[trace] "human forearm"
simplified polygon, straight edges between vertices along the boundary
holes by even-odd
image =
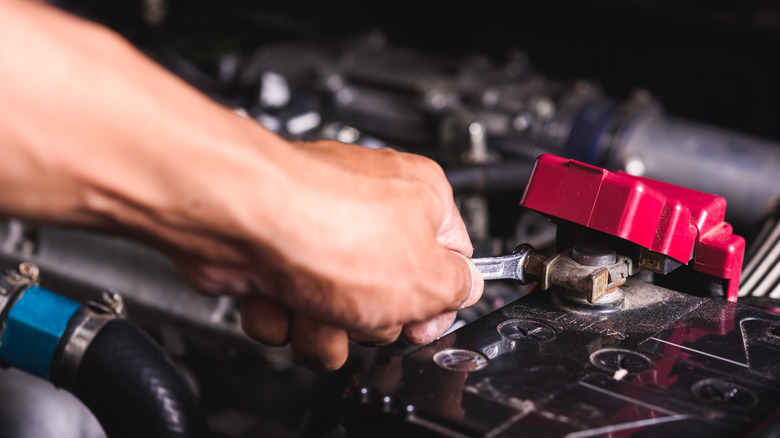
[[[0,3],[0,55],[4,61],[0,67],[0,142],[4,159],[0,163],[0,214],[36,221],[88,227],[140,239],[165,252],[197,289],[205,293],[243,295],[243,324],[249,334],[271,345],[291,341],[297,354],[311,365],[335,369],[346,359],[346,339],[377,343],[393,341],[402,330],[414,342],[429,342],[447,328],[457,307],[476,302],[482,290],[481,277],[470,266],[471,245],[441,168],[427,158],[388,150],[379,151],[333,142],[292,144],[209,99],[144,56],[113,32],[38,3],[9,0]]]
[[[216,104],[150,60],[110,30],[34,2],[5,1],[0,4],[0,53],[2,57],[0,89],[1,102],[0,133],[4,158],[0,163],[0,182],[3,188],[0,203],[5,213],[34,220],[113,228],[119,227],[148,228],[144,214],[188,214],[177,206],[208,208],[209,200],[202,199],[220,168],[216,160],[235,161],[225,169],[233,169],[236,164],[263,166],[252,149],[261,143],[269,155],[276,144],[285,153],[280,141],[248,121],[240,121],[231,111]],[[272,166],[258,170],[258,175],[278,178]],[[198,167],[204,181],[192,181]],[[155,217],[155,221],[180,219]],[[187,178],[177,178],[181,172],[187,172]],[[250,161],[241,153],[254,155]],[[191,187],[200,182],[204,187]]]

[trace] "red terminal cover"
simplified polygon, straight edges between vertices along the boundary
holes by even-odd
[[[732,226],[724,221],[726,202],[722,197],[646,178],[630,175],[622,171],[614,172],[576,161],[545,153],[537,159],[520,204],[548,216],[572,222],[625,239],[656,252],[664,254],[692,267],[697,271],[728,280],[727,300],[736,301],[746,241],[740,236],[732,235]]]

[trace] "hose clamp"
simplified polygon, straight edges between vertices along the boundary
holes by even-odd
[[[121,295],[112,291],[104,291],[100,301],[89,301],[78,316],[80,320],[73,328],[69,336],[62,344],[59,354],[52,367],[53,373],[52,379],[57,385],[67,386],[74,381],[82,360],[92,341],[107,323],[118,318],[124,318],[124,305]]]
[[[8,312],[18,298],[20,293],[31,286],[37,283],[38,277],[38,268],[34,265],[27,263],[21,263],[17,270],[3,269],[0,273],[0,337],[5,329],[5,323]]]

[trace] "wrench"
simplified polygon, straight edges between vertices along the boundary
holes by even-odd
[[[480,272],[485,280],[510,279],[515,281],[520,284],[527,284],[532,281],[527,275],[525,268],[526,263],[529,259],[536,251],[531,245],[523,244],[515,248],[512,254],[508,255],[493,257],[473,258],[472,261]]]

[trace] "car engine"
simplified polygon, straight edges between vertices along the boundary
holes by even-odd
[[[337,372],[314,372],[300,365],[287,347],[265,347],[242,333],[237,303],[231,298],[198,295],[164,256],[139,243],[80,230],[33,224],[10,218],[0,220],[0,319],[9,337],[15,329],[51,345],[47,356],[61,367],[51,373],[36,362],[18,364],[0,352],[0,425],[0,436],[114,437],[139,435],[136,424],[179,420],[153,416],[176,406],[193,417],[188,426],[216,438],[437,436],[452,437],[778,436],[780,430],[780,127],[778,68],[773,58],[780,41],[780,7],[768,1],[714,2],[647,0],[554,1],[510,6],[497,2],[422,7],[416,2],[369,4],[348,1],[271,3],[157,0],[101,2],[66,0],[49,3],[113,28],[162,65],[222,104],[290,140],[330,139],[371,148],[391,148],[429,156],[443,167],[479,258],[499,257],[524,244],[534,249],[539,266],[526,265],[534,282],[488,281],[481,302],[460,312],[448,335],[420,348],[401,341],[377,349],[351,344],[349,362]],[[610,198],[607,208],[595,205],[616,179],[657,195],[660,210]],[[639,225],[649,214],[668,215],[675,209],[688,213],[666,246],[645,243],[640,233],[664,234],[659,225]],[[63,322],[58,335],[47,329],[24,331],[31,315],[19,309],[25,304],[56,307]],[[163,381],[131,401],[129,378]],[[566,195],[567,186],[588,187],[597,184],[592,203],[574,201],[584,193]],[[84,352],[91,341],[105,344],[106,355],[91,360]],[[590,294],[574,296],[584,265]],[[595,294],[595,274],[606,275],[605,289]],[[5,350],[28,348],[3,337]],[[534,183],[560,189],[536,195]],[[600,225],[614,219],[629,231]],[[70,336],[69,348],[58,347],[59,336]],[[718,262],[696,258],[697,254],[717,254]],[[153,365],[163,355],[172,368]],[[118,321],[130,322],[137,331],[124,328]]]

